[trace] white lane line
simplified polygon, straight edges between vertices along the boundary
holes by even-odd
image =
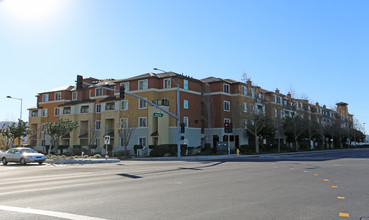
[[[75,220],[103,220],[105,219],[80,215],[67,213],[51,211],[41,210],[37,209],[25,208],[14,207],[10,206],[6,206],[0,205],[0,209],[2,210],[9,211],[24,213],[41,215],[48,216],[56,217],[61,218]]]

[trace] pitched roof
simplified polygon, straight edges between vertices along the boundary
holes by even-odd
[[[38,94],[47,93],[61,91],[70,91],[75,87],[73,86],[63,86],[61,87],[60,87],[53,89],[47,91],[41,92]]]

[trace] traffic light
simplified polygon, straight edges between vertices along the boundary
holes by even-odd
[[[125,87],[121,86],[120,89],[120,99],[124,99],[125,97]]]
[[[224,133],[232,133],[233,129],[232,128],[232,123],[230,123],[226,122],[225,124],[224,122]]]
[[[185,123],[181,123],[180,125],[181,129],[181,133],[185,133]]]
[[[82,90],[83,81],[83,77],[81,75],[77,75],[77,80],[76,84],[77,90]]]

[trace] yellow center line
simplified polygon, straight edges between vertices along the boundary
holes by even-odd
[[[343,197],[337,196],[337,199],[345,199],[345,197]]]
[[[331,186],[331,188],[338,188],[338,186]]]
[[[339,212],[339,217],[349,217],[349,213],[343,213]]]
[[[294,168],[290,168],[290,170],[294,170]]]
[[[319,174],[314,174],[314,176],[319,176]]]
[[[306,173],[309,172],[305,170],[304,172]]]
[[[328,179],[324,179],[322,180],[328,182],[330,180]]]

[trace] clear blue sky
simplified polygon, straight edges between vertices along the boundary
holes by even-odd
[[[99,78],[112,78],[119,79],[149,72],[155,67],[192,76],[199,79],[211,76],[240,80],[243,72],[248,73],[254,83],[268,90],[278,89],[285,94],[293,87],[298,97],[307,96],[312,101],[332,107],[340,101],[349,103],[349,111],[362,123],[366,123],[366,132],[369,132],[369,102],[368,98],[369,66],[369,1],[311,0],[249,1],[179,0],[133,1],[114,0],[0,0],[0,61],[1,81],[0,104],[0,120],[15,120],[19,117],[20,101],[7,99],[7,95],[23,98],[23,119],[28,121],[28,108],[36,105],[35,95],[40,92],[66,85],[73,85],[77,74]]]

